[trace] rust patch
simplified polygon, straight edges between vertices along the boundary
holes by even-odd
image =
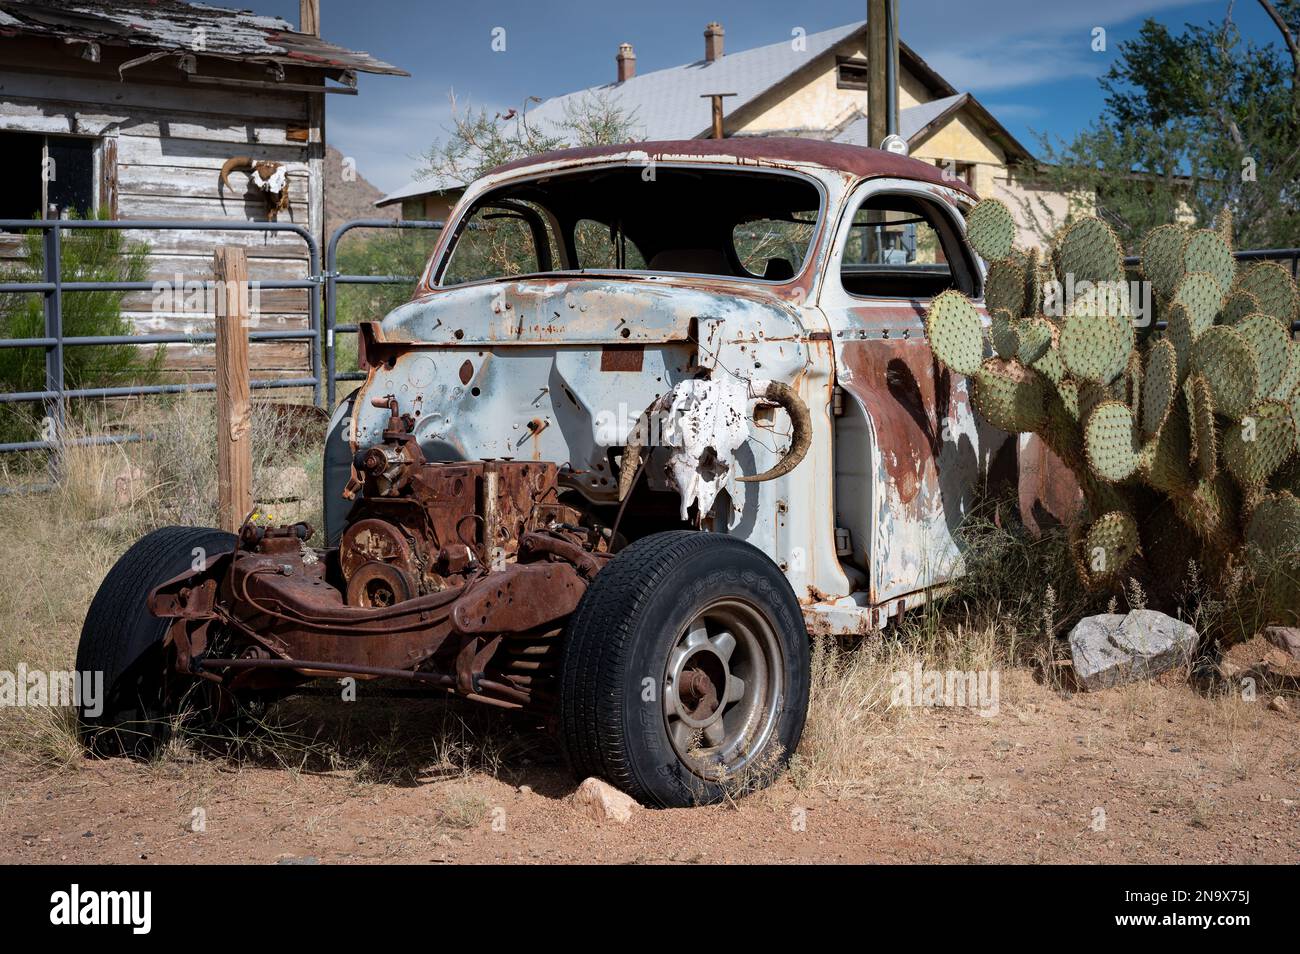
[[[850,342],[842,347],[843,360],[850,374],[838,383],[862,402],[872,417],[881,458],[897,497],[904,504],[912,504],[925,488],[938,488],[937,458],[943,446],[943,418],[956,415],[950,372],[940,369],[925,340]]]
[[[601,357],[601,372],[617,372],[621,371],[638,372],[642,371],[644,356],[644,347],[640,345],[607,345],[602,348]]]
[[[459,378],[462,384],[468,384],[472,377],[474,369],[471,361],[466,359],[460,367],[459,372]]]

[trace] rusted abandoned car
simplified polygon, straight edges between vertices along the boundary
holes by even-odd
[[[799,744],[809,696],[810,635],[871,633],[961,570],[957,531],[1004,436],[972,415],[965,380],[938,369],[924,335],[923,306],[945,288],[980,296],[981,270],[963,235],[973,192],[934,166],[883,151],[793,138],[651,142],[562,151],[504,165],[472,184],[451,216],[412,301],[360,331],[365,383],[335,410],[325,449],[323,540],[307,527],[246,524],[236,537],[209,529],[165,528],[142,539],[109,574],[88,613],[77,667],[104,670],[111,702],[87,730],[137,750],[157,737],[160,720],[187,694],[219,709],[244,696],[281,694],[315,677],[396,678],[504,708],[534,710],[554,728],[578,776],[599,775],[650,805],[704,803],[772,778]]]

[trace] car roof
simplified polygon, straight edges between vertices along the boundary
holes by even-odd
[[[888,177],[921,181],[956,190],[974,199],[979,197],[964,181],[945,174],[945,170],[929,163],[886,151],[843,143],[792,137],[734,137],[730,138],[650,141],[561,149],[515,160],[491,169],[486,175],[492,176],[537,166],[577,165],[604,160],[626,159],[632,161],[646,157],[658,161],[695,161],[756,166],[814,166],[851,175],[860,179]]]

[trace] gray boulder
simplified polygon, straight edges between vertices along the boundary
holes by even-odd
[[[1197,642],[1197,633],[1194,627],[1161,613],[1149,610],[1136,610],[1127,614],[1103,614],[1083,618],[1068,635],[1077,682],[1086,690],[1093,691],[1150,677],[1188,662]]]

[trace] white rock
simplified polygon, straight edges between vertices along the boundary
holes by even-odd
[[[634,799],[597,778],[590,777],[583,781],[573,795],[574,803],[596,821],[612,821],[625,825],[631,818],[633,813],[641,807]]]
[[[1149,610],[1137,610],[1127,614],[1103,614],[1083,618],[1068,634],[1074,669],[1080,685],[1087,690],[1097,690],[1152,676],[1186,663],[1198,642],[1195,627],[1161,613]]]

